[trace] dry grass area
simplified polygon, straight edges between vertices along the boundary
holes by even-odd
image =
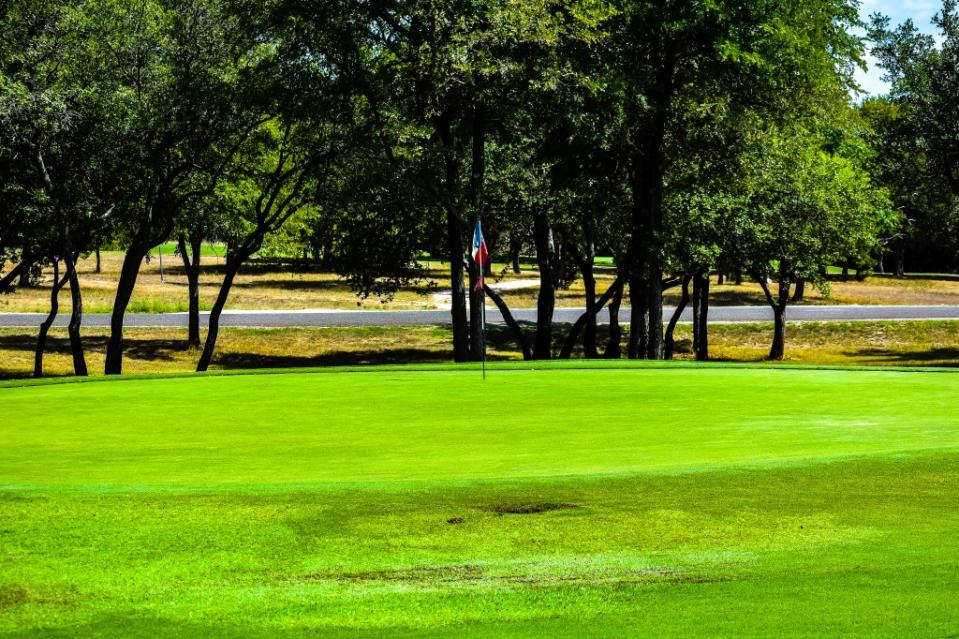
[[[400,291],[389,304],[374,298],[360,300],[336,274],[311,272],[294,272],[289,268],[267,265],[251,264],[240,271],[231,292],[228,307],[240,309],[374,309],[384,307],[400,310],[410,310],[436,308],[431,295],[435,288],[426,283],[421,286]],[[180,258],[173,255],[164,255],[164,281],[160,280],[159,260],[155,258],[143,264],[129,311],[134,313],[153,312],[182,312],[187,310],[187,283]],[[84,301],[84,311],[91,313],[111,313],[123,254],[104,251],[102,258],[102,273],[95,273],[95,263],[92,257],[82,260],[78,266]],[[47,312],[53,271],[47,270],[40,286],[33,288],[19,288],[12,294],[0,295],[0,312]],[[200,287],[201,308],[208,310],[215,300],[222,278],[224,262],[223,257],[204,257]],[[61,312],[69,312],[70,305],[68,286],[61,294]]]
[[[882,276],[875,276],[861,282],[851,280],[847,282],[838,281],[830,282],[828,295],[807,286],[804,304],[811,305],[847,304],[862,305],[959,305],[959,281],[932,279],[898,279]],[[739,285],[731,284],[718,285],[714,275],[710,291],[711,304],[718,306],[757,306],[767,304],[759,284],[747,281]],[[535,308],[538,291],[536,285],[525,288],[509,290],[501,295],[512,308]],[[584,307],[584,288],[581,280],[577,280],[568,290],[557,290],[556,303],[558,307]],[[597,294],[601,295],[614,281],[612,274],[604,273],[597,276]],[[676,287],[665,292],[664,300],[667,305],[678,304],[681,294],[680,289]],[[539,276],[536,271],[529,271],[518,277],[525,279],[534,279]]]
[[[959,305],[959,281],[928,279],[899,279],[883,276],[874,276],[862,281],[833,281],[829,283],[828,296],[812,287],[806,288],[805,305],[843,304],[856,305]],[[740,285],[730,284],[716,285],[714,276],[710,292],[713,305],[762,305],[766,303],[761,288],[755,282],[745,282]],[[674,304],[679,300],[678,288],[667,293],[667,303]]]
[[[451,358],[450,335],[446,329],[429,327],[373,327],[369,328],[302,328],[263,329],[227,328],[221,330],[211,369],[245,369],[447,361]],[[186,347],[186,329],[160,329],[130,328],[125,331],[124,374],[186,372],[194,370],[200,351]],[[23,329],[0,329],[0,378],[26,377],[32,373],[36,332]],[[65,329],[52,329],[43,366],[48,375],[72,375],[72,362]],[[84,342],[90,374],[99,374],[103,371],[108,329],[84,329]]]
[[[412,310],[437,308],[446,301],[434,295],[446,288],[448,266],[445,262],[427,261],[426,281],[399,291],[392,300],[359,299],[339,277],[332,273],[294,272],[291,268],[254,263],[240,270],[227,307],[235,309],[379,309]],[[901,280],[883,277],[873,277],[863,282],[832,282],[829,297],[811,288],[807,290],[807,304],[959,305],[959,281],[924,279]],[[155,256],[142,267],[129,312],[182,312],[187,310],[187,284],[179,257],[167,253],[164,259],[164,282],[160,280],[159,260]],[[89,313],[111,313],[122,256],[116,252],[103,252],[102,273],[95,273],[92,255],[79,264],[85,310]],[[17,289],[14,293],[0,296],[0,312],[47,312],[51,274],[48,269],[39,287]],[[755,283],[747,282],[740,285],[712,285],[711,296],[714,305],[761,305],[765,303],[761,290]],[[223,257],[209,255],[205,258],[201,281],[201,306],[208,310],[217,294],[223,268]],[[511,308],[534,308],[539,288],[533,283],[525,288],[505,290],[501,295]],[[561,307],[583,307],[584,286],[578,279],[569,289],[557,291],[556,306]],[[515,274],[503,265],[495,264],[493,281],[537,280],[538,273],[531,265],[524,265],[521,273]],[[600,295],[614,281],[611,269],[599,268],[596,288]],[[61,296],[61,313],[70,312],[69,291],[65,289]],[[666,304],[675,304],[679,298],[679,288],[666,292]]]
[[[888,321],[882,322],[794,322],[787,325],[786,363],[806,364],[928,366],[959,366],[959,321]],[[766,360],[772,338],[772,324],[724,324],[710,327],[710,354],[715,360],[757,362]],[[690,350],[691,334],[690,325],[679,325],[675,336],[685,351]],[[681,354],[679,358],[692,358],[688,354]]]
[[[212,369],[242,369],[374,364],[447,362],[451,359],[450,331],[443,327],[372,327],[364,328],[299,328],[259,329],[223,328]],[[911,321],[901,322],[791,323],[787,333],[787,363],[808,364],[935,366],[959,366],[959,321]],[[125,373],[189,372],[194,368],[199,352],[185,347],[185,331],[178,329],[127,329],[124,369]],[[724,361],[764,362],[772,335],[771,324],[727,324],[711,326],[710,341],[713,358]],[[28,377],[32,370],[35,333],[22,329],[0,329],[0,378]],[[65,330],[53,330],[44,365],[49,375],[68,375],[72,370]],[[84,333],[90,370],[94,375],[102,371],[107,334],[105,329],[89,329]],[[490,357],[494,359],[517,359],[519,355],[507,331],[491,326]],[[678,359],[690,359],[690,325],[680,325],[677,329]],[[565,326],[557,327],[557,352],[565,333]]]

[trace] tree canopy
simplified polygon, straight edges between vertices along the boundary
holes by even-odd
[[[254,0],[9,0],[0,19],[0,239],[0,286],[62,262],[73,296],[81,293],[71,262],[106,238],[126,254],[114,304],[106,371],[122,371],[124,319],[142,261],[157,244],[173,238],[190,278],[190,345],[205,343],[199,369],[209,366],[234,275],[258,252],[291,253],[337,272],[362,296],[387,296],[427,277],[422,256],[446,259],[455,360],[477,359],[483,352],[480,307],[487,293],[510,320],[510,308],[490,289],[484,290],[466,243],[480,218],[494,256],[518,266],[522,254],[538,264],[540,283],[535,332],[511,321],[512,334],[527,357],[568,356],[579,338],[586,357],[620,356],[618,309],[624,296],[633,308],[626,353],[631,357],[662,358],[672,333],[663,323],[663,290],[693,284],[698,356],[708,357],[706,329],[710,273],[736,271],[758,279],[780,320],[793,287],[828,285],[823,274],[832,263],[870,265],[892,250],[900,266],[907,248],[947,234],[959,217],[958,20],[956,0],[945,0],[936,21],[939,41],[875,15],[868,29],[872,45],[892,84],[890,95],[853,104],[853,72],[865,59],[856,1],[717,0],[712,2],[625,0],[385,0],[374,2]],[[202,241],[225,242],[228,261],[205,341],[200,338],[197,284]],[[585,312],[556,352],[553,317],[556,291],[583,279]],[[594,263],[600,254],[613,257],[615,281],[607,291],[597,290]],[[611,331],[605,350],[597,342],[597,314],[609,307]],[[82,311],[74,310],[77,355]],[[778,332],[771,355],[783,356]]]

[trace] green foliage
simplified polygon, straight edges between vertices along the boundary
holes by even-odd
[[[869,34],[875,43],[874,51],[891,82],[891,92],[886,100],[863,104],[863,110],[874,126],[876,145],[882,152],[882,157],[875,165],[876,176],[893,191],[895,201],[905,213],[907,224],[898,250],[919,253],[920,267],[933,264],[956,264],[956,230],[959,225],[959,79],[955,73],[959,65],[959,10],[954,0],[945,0],[935,21],[940,31],[940,44],[932,37],[920,33],[910,20],[893,29],[888,18],[874,14]],[[923,262],[932,253],[935,261]]]
[[[738,263],[766,272],[782,264],[792,278],[811,278],[832,260],[869,262],[895,236],[884,187],[898,206],[927,207],[931,196],[916,198],[894,183],[894,171],[875,147],[904,149],[901,163],[919,171],[948,162],[948,125],[937,142],[918,124],[946,114],[949,95],[904,107],[906,96],[919,95],[951,61],[954,3],[948,2],[939,21],[947,40],[940,48],[903,30],[883,44],[901,64],[899,112],[911,127],[897,143],[886,139],[885,117],[858,116],[847,106],[853,71],[863,55],[856,4],[850,0],[663,2],[521,0],[395,0],[357,5],[341,0],[191,0],[15,2],[4,19],[0,113],[6,131],[27,131],[56,138],[57,165],[75,167],[75,176],[62,175],[62,206],[92,219],[89,237],[128,247],[130,258],[123,287],[132,287],[136,266],[152,247],[179,233],[227,243],[235,266],[251,255],[308,255],[344,276],[358,294],[389,296],[400,287],[425,277],[416,257],[425,251],[449,259],[454,289],[474,218],[482,216],[490,247],[498,254],[528,250],[538,221],[538,246],[557,286],[568,284],[601,252],[637,281]],[[51,226],[38,212],[54,206],[19,160],[25,151],[9,138],[1,143],[0,252],[17,256]],[[652,291],[645,302],[655,307],[661,296]],[[120,311],[130,292],[118,291]]]
[[[731,246],[746,269],[762,277],[773,277],[782,283],[796,282],[801,279],[825,285],[819,270],[825,265],[845,260],[864,263],[877,248],[879,238],[894,229],[897,219],[884,191],[874,186],[864,168],[851,159],[824,150],[821,137],[799,130],[787,137],[777,136],[772,130],[757,130],[753,154],[749,155],[747,171],[739,194],[741,213],[731,225]]]

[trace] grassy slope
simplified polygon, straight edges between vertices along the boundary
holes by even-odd
[[[70,633],[297,636],[311,630],[397,636],[427,634],[594,636],[645,633],[787,635],[791,634],[944,635],[956,628],[959,555],[959,426],[955,406],[959,376],[951,373],[665,366],[638,368],[624,364],[612,370],[494,370],[485,385],[462,369],[125,380],[0,389],[5,415],[0,436],[0,633],[43,627]]]

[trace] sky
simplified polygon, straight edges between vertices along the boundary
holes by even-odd
[[[941,7],[941,0],[861,0],[860,13],[863,20],[867,20],[871,14],[878,12],[889,16],[895,25],[911,18],[920,30],[927,33],[934,34],[935,28],[931,21],[933,17]],[[868,94],[875,95],[886,93],[889,86],[881,80],[883,72],[876,64],[872,57],[868,56],[869,71],[865,73],[857,72],[857,79],[860,85]]]

